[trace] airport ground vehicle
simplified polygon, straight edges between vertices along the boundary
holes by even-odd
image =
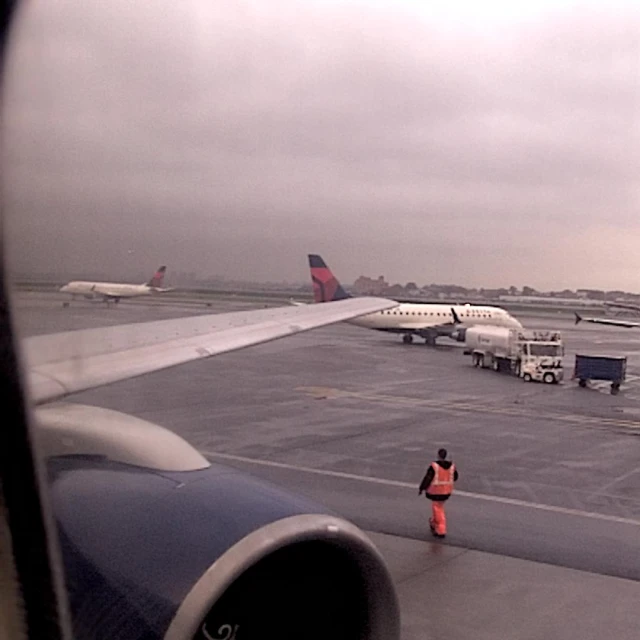
[[[557,331],[545,331],[483,326],[469,328],[466,332],[465,341],[466,345],[465,354],[470,354],[474,366],[508,372],[527,381],[539,381],[551,384],[560,382],[563,378],[563,367],[562,358],[564,351],[561,333]]]
[[[573,378],[578,379],[580,387],[586,387],[589,380],[598,380],[611,381],[611,386],[610,391],[612,395],[617,395],[620,389],[621,383],[625,380],[626,374],[626,365],[627,361],[626,357],[594,356],[580,354],[576,354],[575,359]]]

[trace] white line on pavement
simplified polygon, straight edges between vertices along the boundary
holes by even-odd
[[[211,458],[217,458],[268,467],[284,469],[300,472],[390,486],[405,488],[416,489],[418,484],[391,480],[324,469],[318,469],[279,462],[252,458],[210,451],[201,451],[202,455]],[[640,526],[640,520],[633,519],[563,507],[530,502],[511,498],[456,490],[456,496],[462,496],[467,498],[551,512],[636,526]]]

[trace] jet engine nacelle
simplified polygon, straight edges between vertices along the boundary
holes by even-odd
[[[452,338],[458,342],[465,342],[467,328],[458,328],[451,334],[451,338]]]
[[[391,577],[379,552],[358,528],[310,502],[228,467],[211,464],[171,432],[132,417],[99,408],[74,405],[54,405],[38,411],[49,471],[51,499],[58,526],[75,639],[248,640],[269,637],[288,639],[399,639],[399,608]],[[120,426],[105,433],[106,423]],[[146,466],[134,464],[138,454]],[[130,446],[118,448],[128,438]]]

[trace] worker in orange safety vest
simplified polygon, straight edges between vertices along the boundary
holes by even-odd
[[[430,465],[419,487],[419,495],[426,492],[426,498],[432,501],[432,516],[429,521],[432,534],[439,538],[444,538],[447,531],[445,510],[444,505],[454,490],[454,484],[458,479],[458,473],[452,461],[447,460],[447,449],[441,448],[438,452],[438,459]]]

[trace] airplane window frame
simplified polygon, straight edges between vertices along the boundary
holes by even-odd
[[[4,416],[4,428],[0,430],[0,560],[3,574],[8,577],[0,581],[0,623],[8,637],[49,638],[53,640],[72,640],[71,627],[63,581],[63,571],[56,531],[46,489],[46,480],[43,465],[37,451],[30,415],[30,405],[26,394],[10,292],[3,223],[6,208],[4,202],[5,182],[0,191],[0,299],[0,395]],[[21,8],[17,0],[6,0],[0,7],[0,78],[4,82],[6,60]]]

